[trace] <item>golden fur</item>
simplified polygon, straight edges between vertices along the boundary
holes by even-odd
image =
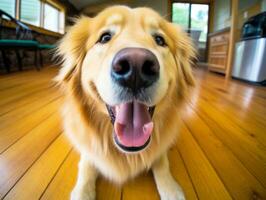
[[[79,18],[66,34],[59,45],[58,52],[63,59],[63,67],[56,78],[58,82],[64,90],[65,98],[65,103],[63,111],[64,125],[64,129],[70,140],[81,153],[87,154],[88,158],[94,167],[105,176],[118,183],[122,183],[135,176],[141,172],[150,169],[153,164],[163,155],[174,142],[178,132],[178,121],[179,109],[182,104],[188,85],[193,85],[194,81],[191,72],[190,65],[195,53],[189,38],[179,27],[168,22],[161,17],[155,12],[148,8],[140,8],[132,9],[122,6],[114,6],[106,9],[94,18],[84,17]],[[127,41],[130,41],[130,46],[140,45],[154,50],[159,57],[159,61],[164,65],[165,71],[165,76],[168,80],[166,93],[157,103],[153,118],[154,128],[151,145],[140,153],[134,154],[127,154],[118,150],[114,144],[112,136],[113,125],[111,124],[110,119],[105,107],[105,103],[102,96],[97,89],[97,81],[101,74],[109,66],[103,65],[105,57],[112,56],[120,49],[127,47]],[[107,44],[107,48],[98,50],[95,44],[103,27],[107,25],[111,27],[116,25],[121,32],[114,39],[114,40]],[[146,31],[147,27],[154,29],[159,29],[164,35],[168,46],[167,49],[159,49]]]

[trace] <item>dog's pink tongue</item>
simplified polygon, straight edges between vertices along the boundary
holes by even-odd
[[[114,125],[115,132],[117,135],[119,142],[123,145],[127,147],[138,147],[142,146],[146,143],[150,136],[152,132],[153,128],[153,122],[151,121],[151,117],[148,110],[146,106],[142,104],[135,101],[134,102],[122,104],[116,109],[116,119]]]

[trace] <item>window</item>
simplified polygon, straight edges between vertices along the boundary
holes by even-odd
[[[205,4],[201,4],[181,3],[173,3],[172,8],[172,20],[173,22],[181,25],[186,31],[191,33],[192,37],[196,38],[200,42],[205,42],[207,41],[208,21],[209,5]]]
[[[21,0],[21,12],[20,17],[21,21],[23,21],[36,26],[40,26],[40,19],[41,5],[40,0]]]
[[[57,32],[64,33],[65,23],[65,15],[63,11],[58,9],[55,7],[47,3],[44,3],[44,28],[52,31]]]
[[[189,26],[189,3],[173,3],[173,8],[172,13],[173,13],[172,17],[172,21],[180,25],[186,30]]]
[[[65,13],[64,12],[60,12],[59,27],[59,32],[63,34],[65,31]]]
[[[208,26],[208,19],[209,7],[208,5],[200,4],[192,4],[191,7],[191,29],[193,30],[197,30],[201,32],[199,40],[201,42],[206,42],[207,38]]]
[[[13,17],[18,19],[29,24],[41,27],[54,32],[64,33],[65,31],[65,14],[63,8],[61,7],[52,0],[0,0],[0,8],[9,14]],[[18,5],[18,8],[16,8],[16,5]]]
[[[0,0],[0,8],[7,13],[13,17],[15,17],[15,10],[16,0]]]
[[[44,28],[45,28],[52,31],[57,32],[64,33],[65,23],[65,16],[64,12],[63,12],[49,4],[45,3],[44,6]]]
[[[59,10],[58,10],[50,5],[49,4],[45,4],[44,11],[44,28],[45,28],[52,31],[57,32],[59,32],[59,17],[60,13]]]

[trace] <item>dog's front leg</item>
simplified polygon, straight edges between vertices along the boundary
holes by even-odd
[[[98,172],[97,171],[86,158],[86,156],[81,155],[81,158],[79,164],[78,175],[77,182],[71,194],[71,200],[95,200],[96,198],[96,188],[95,188],[97,176]]]
[[[185,200],[185,197],[183,192],[181,188],[177,183],[172,176],[169,168],[169,164],[167,156],[167,153],[160,158],[160,159],[156,161],[152,168],[153,173],[157,187],[158,190],[161,198],[161,200]]]

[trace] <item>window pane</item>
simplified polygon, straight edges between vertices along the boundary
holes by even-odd
[[[63,34],[65,31],[65,16],[64,12],[60,12],[60,16],[59,27],[59,32]]]
[[[13,17],[15,17],[15,0],[0,0],[0,9],[4,11]]]
[[[59,10],[58,10],[50,5],[49,4],[45,4],[44,17],[44,28],[45,28],[52,31],[57,32],[59,31]]]
[[[21,0],[21,20],[28,23],[38,26],[40,26],[40,0]]]
[[[186,30],[188,29],[189,25],[189,3],[173,3],[172,10],[172,22],[180,25]]]
[[[208,17],[209,7],[208,5],[198,4],[192,4],[191,9],[191,30],[199,33],[200,34],[199,39],[200,42],[205,42],[207,41],[208,23]]]

